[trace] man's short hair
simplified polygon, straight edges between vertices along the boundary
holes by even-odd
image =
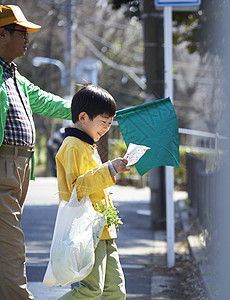
[[[99,115],[105,114],[110,117],[114,117],[116,110],[116,103],[114,99],[109,92],[102,88],[97,86],[90,85],[86,85],[77,92],[74,96],[72,100],[71,108],[72,118],[73,123],[79,122],[79,114],[82,112],[86,112],[90,119],[92,120]]]
[[[14,32],[14,30],[17,25],[18,24],[11,23],[13,24],[6,25],[0,28],[3,28],[10,32],[10,34],[13,34]]]

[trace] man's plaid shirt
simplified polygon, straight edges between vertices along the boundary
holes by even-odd
[[[3,143],[5,144],[21,146],[33,146],[35,142],[35,129],[33,119],[30,110],[29,101],[25,95],[19,83],[17,82],[15,74],[16,68],[16,64],[13,63],[9,64],[0,57],[0,64],[3,68],[3,79],[5,83],[7,95],[9,103],[9,107],[4,134],[4,139]]]

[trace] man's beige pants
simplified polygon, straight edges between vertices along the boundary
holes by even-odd
[[[30,176],[30,158],[15,155],[0,154],[0,299],[5,300],[21,300],[34,299],[34,298],[27,288],[27,280],[25,270],[25,241],[24,234],[21,227],[21,218],[23,206],[28,188]]]

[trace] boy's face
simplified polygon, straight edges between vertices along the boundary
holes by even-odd
[[[105,114],[96,116],[93,120],[90,120],[87,114],[86,115],[87,117],[85,122],[84,124],[84,128],[83,128],[85,132],[86,133],[96,142],[105,134],[107,133],[110,128],[111,125],[113,120],[113,117],[109,117],[109,116]]]

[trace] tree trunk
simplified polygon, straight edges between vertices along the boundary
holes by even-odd
[[[144,63],[146,79],[146,102],[153,101],[164,97],[164,73],[163,28],[163,13],[155,10],[154,0],[143,0],[142,16],[144,35]],[[149,186],[151,189],[151,201],[150,205],[152,221],[152,224],[155,229],[160,229],[165,228],[165,217],[166,213],[165,196],[165,182],[164,178],[165,172],[165,167],[158,167],[151,170],[149,175]]]

